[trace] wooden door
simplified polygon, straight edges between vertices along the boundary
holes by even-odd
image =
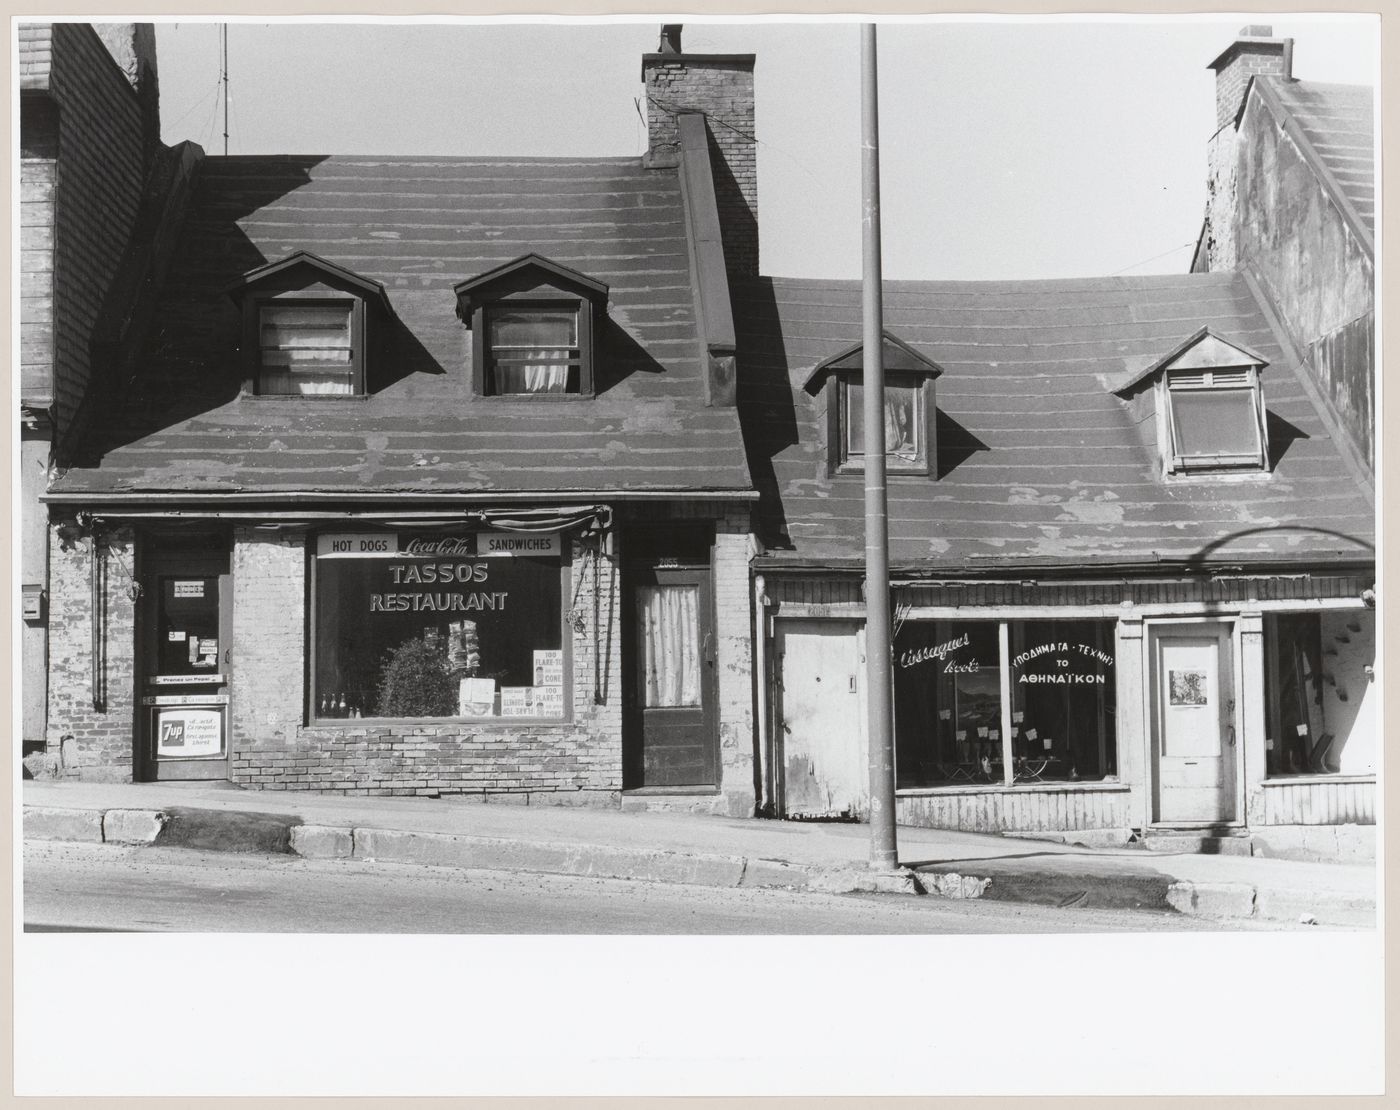
[[[1233,822],[1236,816],[1235,793],[1237,752],[1230,627],[1225,623],[1215,622],[1156,629],[1152,635],[1152,679],[1156,821],[1160,824],[1202,825]]]
[[[777,761],[782,815],[790,817],[863,817],[868,811],[868,773],[864,732],[864,676],[855,623],[830,620],[777,621],[775,647],[779,677],[778,718],[780,723]]]
[[[143,557],[139,659],[140,713],[138,731],[140,777],[146,781],[227,779],[229,775],[229,709],[232,663],[232,587],[227,547],[222,550],[158,550]],[[288,666],[301,666],[301,660],[288,660]]]
[[[624,789],[719,787],[719,764],[715,706],[715,645],[710,566],[699,566],[634,566],[629,570],[628,615],[631,673],[627,702],[629,721],[624,747]]]

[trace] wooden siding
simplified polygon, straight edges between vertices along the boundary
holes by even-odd
[[[1374,780],[1360,781],[1355,780],[1329,781],[1315,779],[1306,782],[1292,783],[1268,783],[1263,786],[1264,810],[1262,825],[1305,825],[1376,824],[1376,784]]]
[[[1184,579],[1176,581],[1126,581],[1111,583],[960,583],[898,586],[895,591],[896,603],[917,608],[1007,606],[1115,606],[1129,601],[1135,605],[1211,603],[1244,603],[1253,598],[1264,602],[1356,597],[1374,582],[1371,576],[1286,576],[1228,579]],[[854,572],[845,576],[783,574],[777,569],[764,566],[767,596],[781,605],[863,604],[862,576]]]
[[[919,827],[956,829],[969,832],[1063,831],[1130,828],[1133,824],[1131,794],[1126,786],[1095,788],[1077,787],[994,790],[980,787],[977,791],[941,790],[924,794],[898,793],[896,803],[898,823]]]
[[[1242,275],[1212,274],[1010,282],[886,282],[885,322],[890,331],[946,370],[938,382],[938,473],[934,476],[890,475],[888,495],[891,566],[944,569],[1036,563],[1060,567],[1119,562],[1192,561],[1204,567],[1267,558],[1370,558],[1375,535],[1373,506],[1332,442],[1300,373]],[[807,562],[860,558],[864,499],[861,475],[826,475],[825,412],[801,386],[814,367],[860,337],[860,283],[761,278],[736,286],[740,398],[756,478],[762,491],[763,538],[770,548]],[[1202,326],[1265,357],[1264,392],[1271,428],[1272,473],[1249,480],[1164,480],[1155,448],[1143,442],[1127,405],[1108,388],[1117,375],[1149,365]]]

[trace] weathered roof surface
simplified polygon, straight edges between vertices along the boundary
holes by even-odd
[[[52,23],[19,23],[18,32],[18,74],[20,88],[43,90],[49,87],[52,56]]]
[[[1368,233],[1375,236],[1374,158],[1374,91],[1371,87],[1263,77],[1255,79],[1264,83],[1285,111],[1297,121],[1306,140],[1332,177]]]
[[[1229,273],[1017,282],[886,282],[884,326],[946,369],[937,382],[939,477],[890,474],[888,493],[892,567],[957,571],[996,564],[1068,566],[1194,560],[1209,564],[1262,560],[1370,559],[1375,532],[1371,499],[1346,468],[1279,343],[1242,278]],[[863,552],[863,477],[859,474],[827,475],[822,401],[800,388],[814,366],[861,335],[860,288],[855,282],[761,280],[739,289],[740,399],[771,557],[796,563],[861,559]],[[1127,403],[1108,387],[1125,368],[1161,357],[1202,326],[1267,358],[1263,381],[1276,469],[1267,479],[1164,481],[1153,449],[1138,435]]]
[[[681,196],[675,171],[643,171],[637,159],[492,159],[244,156],[207,159],[145,355],[134,382],[51,494],[326,495],[617,492],[751,489],[736,410],[705,407]],[[225,291],[241,274],[302,249],[385,285],[394,311],[383,356],[370,363],[371,395],[363,399],[242,398],[239,311]],[[471,397],[468,361],[470,335],[456,317],[453,285],[533,251],[588,274],[611,288],[606,322],[596,339],[595,398],[542,401]]]

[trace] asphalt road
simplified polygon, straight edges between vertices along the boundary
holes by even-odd
[[[1079,909],[908,896],[832,895],[759,889],[721,889],[666,884],[343,861],[313,861],[287,856],[245,856],[187,850],[37,841],[24,844],[23,918],[26,931],[106,931],[551,934],[883,934],[1099,932],[1160,932],[1262,926],[1252,923],[1222,925],[1173,914]]]

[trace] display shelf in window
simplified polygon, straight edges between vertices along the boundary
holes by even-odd
[[[886,470],[893,474],[935,475],[937,467],[935,379],[943,373],[942,368],[887,331],[883,334],[882,357],[885,374],[883,426],[884,430]],[[865,466],[863,360],[863,343],[857,343],[839,352],[816,366],[803,386],[808,393],[822,398],[826,407],[828,473],[863,472]]]
[[[458,318],[471,329],[471,375],[474,394],[483,397],[553,400],[587,397],[594,393],[594,338],[607,302],[608,288],[604,283],[538,255],[532,253],[455,286]]]

